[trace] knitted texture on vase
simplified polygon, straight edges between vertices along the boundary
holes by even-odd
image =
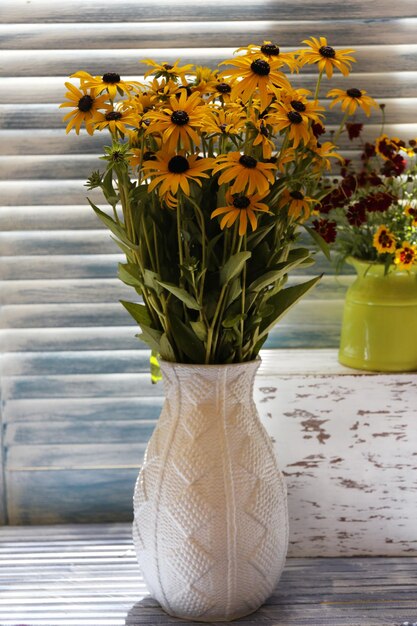
[[[273,591],[284,565],[288,541],[288,516],[285,484],[279,471],[271,443],[260,421],[253,399],[253,384],[259,362],[215,366],[176,364],[164,362],[162,368],[166,398],[159,421],[148,445],[143,465],[135,488],[133,536],[138,559],[151,595],[158,600],[164,610],[174,616],[203,621],[227,621],[250,613],[257,609]]]

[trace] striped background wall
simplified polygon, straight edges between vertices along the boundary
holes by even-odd
[[[115,278],[119,252],[86,203],[83,183],[94,167],[106,136],[65,135],[58,104],[63,100],[65,77],[81,68],[97,75],[116,70],[124,77],[138,77],[144,70],[138,60],[149,57],[162,61],[177,60],[213,66],[240,45],[271,39],[282,47],[299,47],[301,40],[312,35],[327,35],[330,45],[355,48],[358,61],[348,85],[364,89],[387,105],[388,132],[407,138],[417,134],[417,3],[413,0],[377,0],[342,2],[311,0],[239,0],[200,2],[193,0],[73,0],[59,3],[52,0],[1,0],[0,9],[0,325],[1,380],[0,523],[126,520],[130,518],[132,489],[145,444],[150,435],[162,403],[162,387],[149,384],[147,350],[134,338],[135,328],[117,300],[133,295]],[[321,285],[287,317],[271,335],[267,348],[333,347],[337,345],[343,297],[350,275],[333,278],[327,265],[321,260],[311,272],[327,271]],[[295,84],[313,88],[316,77],[311,66],[293,79]],[[379,133],[378,119],[366,130],[370,137]],[[346,86],[347,82],[339,75],[330,86]]]

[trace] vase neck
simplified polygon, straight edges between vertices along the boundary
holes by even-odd
[[[412,268],[409,270],[399,270],[394,266],[390,266],[387,272],[384,264],[359,259],[352,257],[348,257],[347,262],[354,267],[359,277],[366,277],[381,278],[404,275],[416,274],[417,270],[417,266]]]
[[[195,406],[202,405],[212,405],[213,411],[218,412],[220,406],[238,404],[243,402],[252,401],[254,380],[260,361],[256,360],[250,362],[226,365],[192,365],[164,362],[160,363],[166,395],[176,394],[182,403],[187,402]]]

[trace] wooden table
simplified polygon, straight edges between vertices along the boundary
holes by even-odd
[[[101,525],[77,525],[17,527],[0,527],[0,626],[125,626],[181,624],[191,626],[197,622],[187,622],[167,616],[148,595],[135,559],[129,524],[105,524]],[[243,625],[278,626],[365,626],[382,625],[399,626],[404,622],[417,623],[417,557],[366,558],[295,558],[289,559],[277,590],[261,610],[234,623]]]

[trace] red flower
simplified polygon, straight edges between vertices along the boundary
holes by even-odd
[[[361,157],[362,160],[367,160],[375,156],[376,156],[376,152],[375,145],[370,143],[366,142],[364,148],[364,150]]]
[[[337,230],[336,229],[337,225],[336,222],[325,219],[319,219],[312,222],[313,229],[328,243],[333,243],[336,239]]]
[[[400,176],[405,170],[407,165],[406,161],[399,153],[390,160],[386,161],[381,169],[381,173],[386,176]]]
[[[320,136],[321,135],[325,133],[325,127],[319,122],[313,122],[311,128],[312,131],[315,138],[318,139]]]
[[[348,133],[349,138],[351,141],[354,139],[359,137],[361,132],[363,128],[363,124],[361,123],[346,123],[346,129]]]
[[[359,201],[350,207],[347,212],[346,217],[350,225],[358,227],[367,221],[365,207],[363,201]]]
[[[387,210],[391,205],[394,200],[394,196],[388,193],[384,192],[378,192],[370,195],[365,198],[365,204],[367,212],[383,212]]]

